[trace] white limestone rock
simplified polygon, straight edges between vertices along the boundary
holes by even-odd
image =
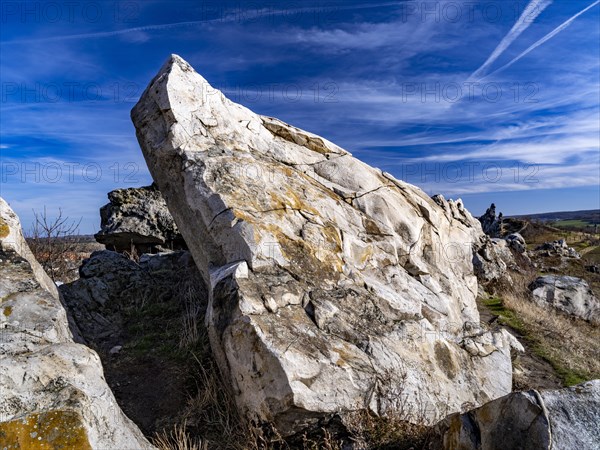
[[[12,448],[143,449],[153,448],[135,425],[123,414],[105,380],[101,363],[97,354],[87,347],[73,342],[66,315],[55,286],[34,258],[23,237],[19,220],[6,202],[0,198],[0,440],[2,448]]]
[[[504,334],[482,331],[476,304],[477,283],[472,264],[473,245],[483,236],[480,224],[457,202],[431,198],[417,188],[365,164],[331,142],[273,118],[263,117],[227,99],[175,54],[152,81],[131,113],[138,139],[151,172],[210,290],[207,317],[211,345],[223,373],[229,378],[240,407],[251,419],[274,422],[282,434],[292,434],[332,414],[368,408],[384,415],[401,402],[423,413],[430,424],[466,405],[478,405],[511,392],[510,342]]]

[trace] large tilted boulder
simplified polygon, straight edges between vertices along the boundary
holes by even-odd
[[[559,390],[515,392],[466,413],[450,415],[436,426],[426,448],[433,450],[530,450],[548,450],[552,449],[571,450],[600,449],[600,380],[595,380],[573,387]]]
[[[223,373],[229,378],[241,409],[257,421],[273,421],[282,434],[290,434],[336,413],[368,408],[382,414],[399,407],[413,412],[412,418],[432,423],[446,414],[470,405],[479,405],[510,392],[512,376],[508,333],[482,331],[475,300],[477,284],[472,265],[472,244],[482,236],[481,226],[459,202],[432,199],[419,189],[371,167],[325,139],[272,118],[261,116],[229,100],[207,83],[188,63],[174,54],[154,78],[131,113],[146,161],[209,287],[208,325],[212,348]]]
[[[97,354],[85,346],[73,342],[66,315],[55,286],[32,255],[23,237],[18,218],[4,200],[0,199],[0,448],[9,448],[146,449],[153,448],[134,424],[122,413],[105,381],[101,363]]]
[[[584,319],[593,323],[600,324],[600,301],[594,294],[588,283],[584,280],[576,277],[568,276],[547,275],[538,278],[528,287],[532,292],[533,300],[542,307],[551,307],[569,315]]]
[[[185,248],[185,243],[177,228],[161,194],[155,184],[146,187],[121,189],[114,190],[108,194],[109,202],[100,209],[101,223],[101,229],[95,236],[97,241],[105,245],[109,250],[132,253],[133,249],[139,254],[146,253],[152,253],[163,248],[168,249],[180,249]]]

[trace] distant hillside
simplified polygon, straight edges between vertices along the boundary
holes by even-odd
[[[537,214],[518,215],[509,217],[520,219],[538,220],[543,222],[550,221],[577,221],[586,222],[589,224],[596,224],[600,223],[600,209],[596,209],[592,210],[573,211],[553,212]]]

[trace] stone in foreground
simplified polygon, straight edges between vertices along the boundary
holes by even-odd
[[[282,434],[291,434],[335,414],[368,408],[382,415],[401,407],[409,420],[435,422],[448,413],[485,403],[511,391],[510,338],[506,332],[481,330],[476,304],[477,282],[473,273],[472,246],[483,235],[480,224],[457,202],[447,201],[440,196],[433,200],[419,189],[367,165],[325,139],[272,118],[261,116],[225,98],[178,56],[173,55],[154,78],[131,113],[139,141],[150,170],[209,288],[208,325],[211,345],[221,369],[233,387],[239,407],[253,420],[274,422]]]
[[[97,354],[85,346],[73,342],[66,315],[55,286],[35,259],[23,237],[18,218],[4,200],[0,199],[0,448],[36,448],[117,449],[154,449],[134,424],[123,414],[105,380],[100,360]]]
[[[107,249],[119,252],[131,252],[135,249],[138,254],[155,252],[162,249],[178,249],[185,248],[185,243],[177,228],[161,194],[154,183],[153,185],[139,188],[118,189],[108,193],[109,203],[103,206],[100,211],[101,221],[101,230],[94,236],[98,242],[106,245]]]
[[[573,387],[559,390],[516,392],[491,402],[481,407],[464,414],[455,414],[448,417],[435,427],[427,447],[431,450],[484,450],[527,449],[546,450],[554,449],[567,450],[600,449],[600,380],[595,380]]]

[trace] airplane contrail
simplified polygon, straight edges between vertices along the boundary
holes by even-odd
[[[395,6],[399,6],[403,2],[396,1],[371,4],[364,4],[336,7],[332,6],[319,8],[310,7],[281,10],[267,9],[248,11],[247,17],[243,17],[239,14],[231,14],[227,16],[210,19],[148,25],[104,32],[87,33],[68,35],[31,39],[25,39],[0,42],[0,45],[11,44],[22,44],[40,42],[111,37],[139,31],[143,31],[160,30],[186,26],[192,26],[210,23],[243,21],[271,15],[298,14],[307,12],[326,11],[334,12],[340,10],[370,9],[378,7]]]
[[[547,7],[551,4],[553,0],[531,0],[515,24],[498,45],[482,66],[481,66],[469,77],[468,81],[480,78],[486,71],[505,51],[533,22],[544,10]]]
[[[569,26],[573,21],[593,7],[599,4],[600,0],[596,0],[596,1],[573,16],[564,22],[549,33],[537,41],[516,57],[503,66],[493,72],[485,77],[486,78],[490,77],[495,74],[500,72],[511,66],[529,53],[549,40],[555,36]]]

